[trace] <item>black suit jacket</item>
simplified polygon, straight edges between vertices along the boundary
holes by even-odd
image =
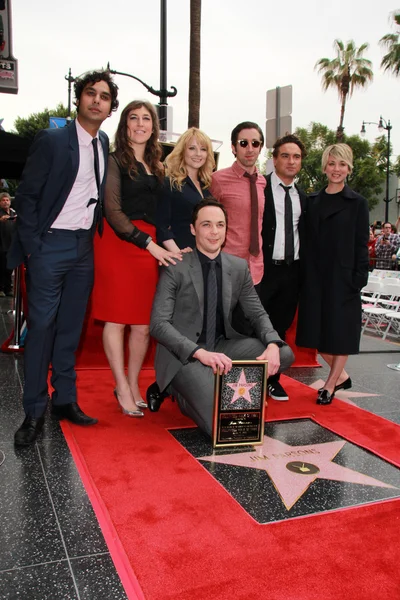
[[[262,230],[264,264],[265,269],[271,265],[272,258],[275,240],[276,224],[276,215],[273,195],[271,185],[271,173],[266,177],[267,183],[264,191],[265,197],[265,203]],[[305,216],[307,201],[306,194],[296,185],[296,189],[299,193],[301,209],[301,214],[298,226],[300,241],[300,258],[302,255],[302,247],[305,236]]]
[[[50,227],[61,211],[76,179],[79,167],[79,148],[75,120],[69,126],[59,129],[48,129],[40,131],[36,136],[31,148],[15,198],[15,205],[18,216],[17,221],[17,228],[8,255],[8,268],[14,268],[23,262],[25,257],[31,254],[40,246],[42,236]],[[105,170],[101,186],[101,193],[103,196],[106,175],[109,144],[107,135],[100,131],[99,135],[104,155]],[[100,210],[99,204],[96,210]]]
[[[190,230],[190,226],[193,209],[203,198],[189,176],[184,180],[181,192],[174,187],[171,189],[170,178],[166,177],[164,183],[162,196],[158,200],[156,221],[157,231],[157,241],[160,245],[165,241],[173,238],[179,248],[191,247],[195,248],[195,239]],[[210,196],[210,190],[203,187],[202,188],[204,198]]]

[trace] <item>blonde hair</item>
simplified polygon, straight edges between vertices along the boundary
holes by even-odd
[[[341,143],[328,146],[324,151],[322,157],[322,169],[324,173],[328,163],[330,155],[345,162],[349,167],[351,173],[353,169],[353,154],[352,150],[349,145]]]
[[[207,151],[207,157],[205,162],[199,170],[198,175],[205,188],[210,187],[212,173],[215,167],[214,155],[210,138],[202,131],[194,127],[192,127],[182,134],[179,138],[173,150],[166,158],[166,174],[170,179],[170,185],[181,191],[183,182],[188,175],[184,157],[186,149],[189,144],[191,139],[195,137],[198,143],[206,147]]]

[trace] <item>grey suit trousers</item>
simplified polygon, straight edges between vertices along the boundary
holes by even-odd
[[[171,392],[177,399],[180,410],[184,415],[189,417],[207,434],[211,436],[214,406],[214,385],[215,377],[211,367],[205,366],[200,361],[196,360],[183,366],[175,376],[170,385]],[[225,354],[233,360],[253,360],[265,351],[265,346],[256,338],[229,339],[222,339],[217,343],[215,351]],[[280,350],[280,372],[288,368],[294,360],[294,356],[290,347],[285,345]]]

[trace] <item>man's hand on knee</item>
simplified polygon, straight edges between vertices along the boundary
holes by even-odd
[[[218,366],[221,373],[227,373],[231,370],[232,366],[232,362],[229,357],[222,353],[214,352],[210,352],[202,348],[200,348],[193,354],[193,358],[199,360],[203,365],[211,367],[214,373],[217,373]]]
[[[277,373],[280,367],[280,352],[279,348],[276,344],[272,343],[267,346],[267,347],[263,353],[255,359],[259,360],[268,360],[268,376],[273,375]]]

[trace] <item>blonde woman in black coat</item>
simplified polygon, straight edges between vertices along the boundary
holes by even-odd
[[[349,355],[358,353],[361,331],[361,307],[360,290],[368,281],[368,271],[369,210],[366,200],[347,186],[345,182],[353,167],[353,156],[351,148],[345,144],[335,144],[325,149],[322,159],[322,168],[328,179],[328,187],[310,196],[306,217],[306,240],[303,258],[304,274],[299,307],[299,318],[296,341],[298,345],[317,349],[330,367],[329,375],[323,387],[318,393],[317,404],[330,405],[336,391],[351,388],[351,379],[344,369]]]

